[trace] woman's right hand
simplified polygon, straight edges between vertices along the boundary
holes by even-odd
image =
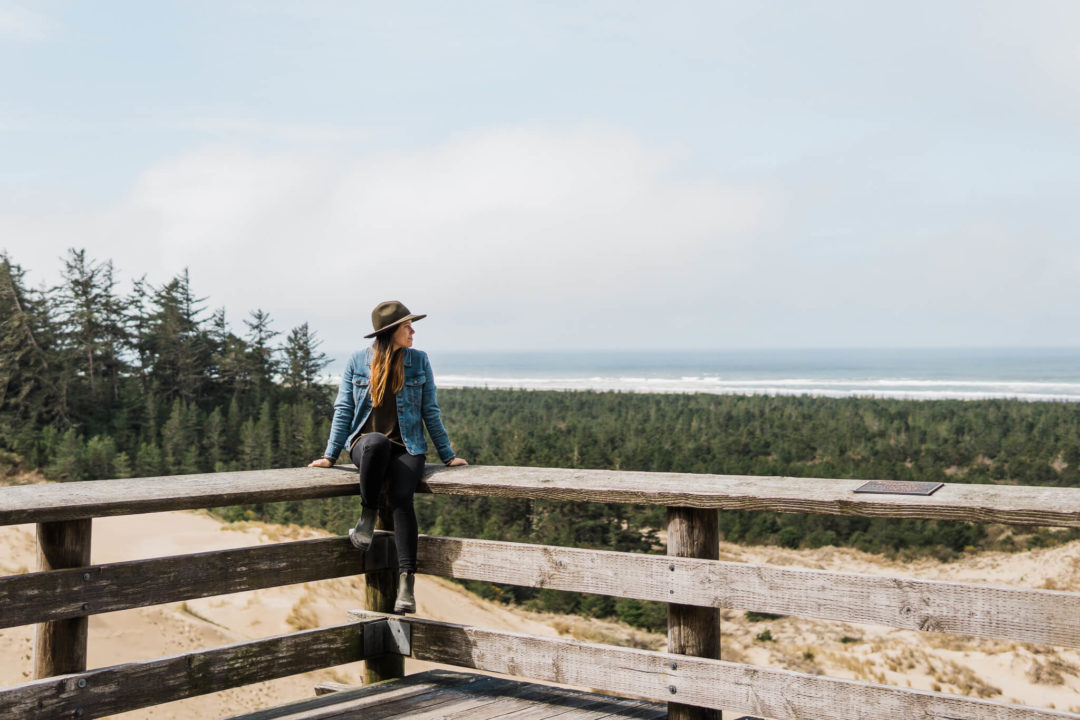
[[[323,457],[309,463],[308,467],[323,468],[329,468],[333,464],[329,458]]]

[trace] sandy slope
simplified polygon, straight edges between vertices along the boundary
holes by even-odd
[[[1080,710],[1080,654],[1075,650],[790,618],[751,624],[741,612],[724,611],[724,658],[829,675]],[[346,611],[359,606],[363,595],[362,578],[344,578],[91,617],[89,665],[97,667],[346,621]],[[905,565],[844,548],[802,551],[722,545],[722,559],[817,568],[1080,591],[1080,542],[1056,548],[1015,554],[983,553],[947,565],[926,559]],[[164,513],[94,520],[93,562],[107,562],[244,546],[320,535],[316,531],[260,525],[227,526],[201,513]],[[421,576],[416,587],[421,617],[550,636],[564,634],[590,640],[615,641],[646,647],[663,647],[663,638],[629,631],[614,624],[519,612],[474,597],[447,581]],[[360,682],[360,663],[124,714],[123,718],[170,718],[217,717],[309,696],[319,681]],[[0,687],[23,682],[30,674],[31,628],[0,629]],[[0,575],[25,572],[34,565],[33,526],[0,527]],[[408,660],[406,672],[421,670],[425,664]],[[768,627],[773,643],[754,639]]]

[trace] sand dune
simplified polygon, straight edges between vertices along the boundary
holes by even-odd
[[[798,670],[1080,711],[1080,653],[1072,649],[791,618],[752,623],[739,611],[723,611],[724,658]],[[346,621],[346,611],[362,605],[363,578],[343,578],[95,616],[90,619],[89,666],[98,667]],[[832,548],[806,551],[721,545],[722,559],[870,573],[1073,590],[1080,590],[1080,547],[1080,543],[1016,554],[978,553],[949,564],[925,559],[905,564],[846,549]],[[325,535],[313,530],[255,524],[225,525],[204,513],[178,512],[94,520],[93,562],[111,562],[243,546]],[[477,598],[448,581],[423,576],[417,580],[418,610],[422,617],[549,636],[570,635],[583,639],[662,648],[665,639],[611,623],[523,612]],[[363,667],[358,663],[115,716],[156,719],[218,717],[311,696],[313,685],[326,680],[359,684]],[[0,686],[16,684],[30,678],[32,627],[0,630]],[[33,526],[0,527],[0,576],[29,571],[35,564]],[[429,664],[406,660],[407,673],[428,668]],[[773,641],[755,639],[768,628]]]

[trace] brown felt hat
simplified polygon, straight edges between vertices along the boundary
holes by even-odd
[[[409,321],[415,321],[425,318],[427,314],[413,315],[400,301],[385,301],[376,306],[371,315],[374,332],[363,336],[367,338],[371,338],[378,334]]]

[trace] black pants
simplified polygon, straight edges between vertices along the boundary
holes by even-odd
[[[365,508],[378,508],[381,493],[385,487],[393,515],[395,539],[400,572],[416,572],[418,526],[413,501],[414,493],[423,473],[425,462],[425,455],[410,455],[405,448],[389,441],[385,435],[378,433],[370,433],[361,437],[351,449],[350,455],[358,470],[362,503]]]

